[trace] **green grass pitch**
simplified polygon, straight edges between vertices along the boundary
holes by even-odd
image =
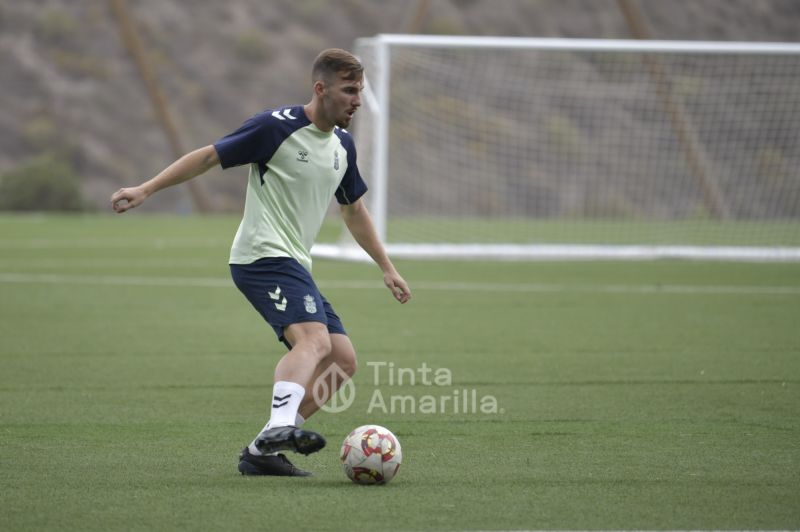
[[[398,262],[415,293],[412,302],[404,307],[393,302],[375,266],[317,261],[314,274],[348,327],[360,358],[354,405],[340,414],[322,413],[308,424],[328,436],[329,447],[295,463],[316,472],[310,479],[244,478],[236,470],[237,454],[266,421],[272,367],[283,351],[271,331],[229,281],[226,259],[237,218],[150,217],[136,212],[119,217],[0,217],[0,530],[287,530],[708,529],[800,529],[800,264],[658,262],[552,263]],[[368,422],[389,426],[403,444],[404,462],[396,479],[384,487],[362,487],[348,482],[337,461],[340,442],[352,427]],[[423,367],[449,371],[450,383],[425,385],[420,373],[398,385],[398,369]],[[496,399],[497,413],[472,412],[472,390],[478,399]],[[418,412],[426,395],[447,404],[431,413]],[[452,405],[463,389],[468,395],[468,412]],[[375,385],[375,363],[382,363],[379,384]],[[386,408],[373,404],[378,389]],[[395,364],[390,385],[388,363]]]

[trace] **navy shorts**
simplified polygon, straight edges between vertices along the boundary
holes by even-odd
[[[266,321],[272,326],[279,340],[291,348],[284,335],[284,328],[294,323],[309,322],[319,322],[326,325],[329,333],[346,334],[340,319],[326,299],[320,293],[309,272],[294,259],[287,257],[261,258],[250,265],[229,264],[234,283]]]

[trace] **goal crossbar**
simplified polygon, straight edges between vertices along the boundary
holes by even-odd
[[[705,53],[714,54],[784,54],[795,55],[800,54],[800,43],[768,42],[675,41],[659,40],[595,39],[545,38],[470,36],[418,35],[399,34],[380,34],[374,37],[358,39],[355,44],[358,49],[366,44],[391,47],[395,46],[425,48],[476,48],[548,50],[576,51],[635,52]]]

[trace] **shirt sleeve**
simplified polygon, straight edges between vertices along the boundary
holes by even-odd
[[[272,126],[269,113],[265,112],[254,116],[243,123],[238,129],[222,138],[214,144],[223,169],[254,163],[268,161],[277,149],[278,133]]]
[[[339,204],[345,205],[352,204],[367,192],[368,188],[366,184],[362,178],[358,169],[356,152],[354,143],[349,135],[342,135],[342,143],[347,153],[347,169],[339,186],[335,195]]]

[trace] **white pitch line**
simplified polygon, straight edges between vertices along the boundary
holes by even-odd
[[[0,273],[0,283],[50,284],[114,285],[129,286],[157,286],[180,287],[233,287],[232,281],[224,278],[178,277],[125,276],[91,275],[38,274],[12,273]]]
[[[61,239],[49,238],[16,239],[10,238],[0,239],[0,249],[41,249],[82,248],[128,248],[132,247],[161,249],[176,248],[191,248],[222,247],[230,245],[230,240],[226,239],[202,238],[138,238],[122,237],[120,238],[65,238]]]
[[[761,286],[745,285],[741,286],[675,285],[582,285],[503,283],[415,281],[411,283],[412,290],[472,292],[543,293],[593,293],[653,295],[664,294],[697,295],[800,295],[800,286]],[[223,288],[233,287],[233,281],[225,278],[86,275],[42,274],[14,273],[0,273],[0,283],[41,284],[59,284],[188,287]],[[323,289],[375,290],[385,290],[384,286],[378,281],[322,281],[317,284]]]
[[[53,268],[61,270],[67,269],[108,267],[125,268],[179,268],[184,269],[188,267],[218,267],[228,257],[221,257],[221,259],[189,258],[162,258],[158,257],[142,258],[122,258],[100,257],[98,258],[45,258],[41,259],[21,258],[0,258],[0,268],[8,270],[16,268],[32,269],[43,268]]]

